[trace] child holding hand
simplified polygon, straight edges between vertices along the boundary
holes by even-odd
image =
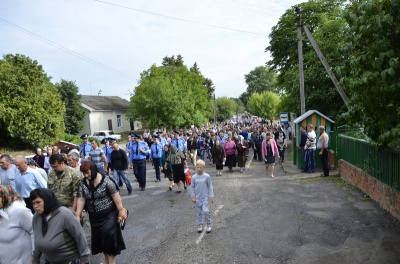
[[[208,203],[214,203],[214,196],[212,183],[210,175],[206,173],[204,173],[205,163],[203,160],[198,160],[196,164],[196,174],[192,178],[192,182],[190,187],[192,202],[195,203],[195,207],[198,229],[197,229],[200,234],[203,230],[203,213],[204,213],[207,226],[206,228],[206,232],[209,233],[211,232],[211,214],[208,208]]]

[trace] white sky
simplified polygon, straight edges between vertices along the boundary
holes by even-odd
[[[141,72],[147,69],[153,64],[160,65],[163,57],[181,54],[189,68],[196,61],[203,75],[212,79],[216,87],[216,96],[237,97],[247,89],[243,76],[256,67],[264,64],[270,57],[264,50],[268,45],[270,31],[284,11],[303,0],[136,0],[103,0],[126,8],[119,7],[92,0],[0,0],[0,54],[17,53],[26,55],[40,63],[55,83],[61,79],[76,81],[82,95],[96,95],[101,89],[101,95],[117,95],[129,100],[129,91],[133,91]],[[119,75],[81,59],[19,30],[3,21],[6,20],[26,30],[124,74],[130,78]],[[190,23],[136,11],[128,8],[138,9],[150,12],[192,21],[261,34],[250,34]]]

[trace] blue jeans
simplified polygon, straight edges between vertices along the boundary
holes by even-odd
[[[206,223],[207,225],[211,225],[211,214],[208,208],[208,204],[209,203],[205,202],[201,205],[199,205],[196,203],[195,207],[197,222],[198,225],[202,225],[203,223],[203,214],[204,212]]]
[[[306,156],[305,160],[304,171],[307,172],[309,171],[309,165],[311,165],[311,169],[310,167],[311,172],[315,172],[315,149],[307,149],[306,152]]]
[[[114,169],[113,172],[113,178],[117,185],[118,187],[119,185],[119,181],[122,180],[124,181],[127,187],[129,193],[130,192],[132,191],[132,187],[130,182],[127,176],[128,175],[124,173],[124,170],[120,170]]]
[[[204,160],[205,156],[205,150],[204,149],[200,149],[199,153],[200,155],[201,160],[203,160],[204,162],[205,158]]]

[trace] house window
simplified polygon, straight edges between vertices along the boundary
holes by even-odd
[[[118,127],[122,127],[122,119],[121,115],[117,115],[117,125]]]

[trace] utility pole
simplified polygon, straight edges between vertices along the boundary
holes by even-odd
[[[216,125],[216,102],[215,91],[214,94],[214,125]]]
[[[298,48],[299,68],[300,89],[300,96],[301,110],[301,114],[305,114],[305,102],[304,81],[303,62],[302,41],[302,37],[301,28],[302,28],[300,12],[300,8],[297,6],[295,9],[296,14],[297,28]]]
[[[347,107],[349,107],[349,100],[345,93],[339,84],[339,83],[328,63],[326,59],[322,53],[319,47],[308,28],[306,25],[302,25],[305,32],[313,47],[322,63],[331,79],[333,82],[338,92],[342,98]]]

